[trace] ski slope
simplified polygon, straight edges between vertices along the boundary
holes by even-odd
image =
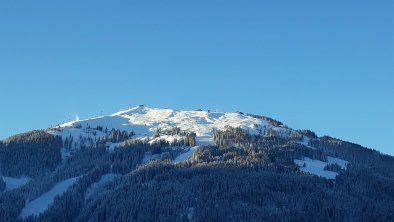
[[[200,146],[196,146],[192,147],[188,150],[185,152],[181,154],[173,160],[173,163],[179,163],[188,159],[195,153],[193,152],[196,152],[199,147]]]
[[[339,174],[337,173],[332,171],[324,170],[325,167],[329,164],[338,164],[342,169],[346,169],[346,165],[348,164],[348,161],[328,156],[327,158],[327,162],[325,162],[318,160],[314,160],[307,157],[305,157],[301,160],[295,159],[294,162],[300,167],[301,171],[316,175],[322,177],[329,179],[335,179],[335,177]]]
[[[41,213],[45,212],[48,208],[54,201],[56,196],[61,195],[65,192],[67,191],[67,189],[75,183],[79,177],[75,177],[60,182],[56,184],[47,192],[43,194],[34,200],[29,202],[22,210],[20,214],[21,219],[22,218],[26,218],[32,215],[38,215]]]

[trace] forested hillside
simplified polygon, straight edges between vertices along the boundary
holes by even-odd
[[[7,176],[22,176],[20,175],[35,176],[40,175],[52,170],[60,163],[61,159],[60,149],[62,146],[62,139],[58,136],[54,136],[44,131],[37,131],[39,130],[13,136],[2,142],[0,142],[0,173]]]

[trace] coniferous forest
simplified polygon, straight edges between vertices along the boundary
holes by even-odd
[[[32,179],[23,186],[8,190],[4,181],[0,179],[0,221],[180,221],[394,221],[394,158],[371,149],[330,137],[318,137],[311,131],[301,130],[284,138],[272,130],[260,135],[253,135],[242,129],[229,127],[224,130],[213,131],[215,145],[200,146],[189,159],[176,163],[172,161],[182,153],[185,147],[195,146],[195,134],[183,132],[176,128],[171,131],[171,135],[182,135],[184,139],[170,143],[164,140],[157,140],[153,143],[133,139],[131,134],[107,129],[108,137],[102,138],[96,143],[84,141],[83,145],[68,158],[62,159],[61,152],[62,147],[70,147],[70,142],[41,130],[33,131],[8,138],[0,143],[0,171],[3,176],[13,177],[26,176]],[[47,210],[37,215],[21,217],[21,211],[29,202],[41,196],[57,183],[70,178],[77,178],[75,183],[61,195],[57,196]],[[335,179],[329,179],[305,172],[293,161],[304,157],[325,162],[331,156],[349,161],[345,170],[337,164],[328,164],[325,169],[338,173]],[[117,142],[124,142],[124,146],[117,147],[110,151],[106,145],[106,141]],[[304,135],[310,138],[309,145],[315,147],[315,150],[298,142]],[[103,183],[98,182],[109,175],[113,178]]]

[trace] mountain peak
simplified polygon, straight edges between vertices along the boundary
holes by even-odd
[[[136,138],[144,138],[147,136],[153,136],[159,130],[167,131],[177,127],[182,131],[196,134],[196,139],[198,144],[213,144],[213,130],[222,130],[228,127],[241,128],[252,134],[263,134],[269,129],[273,129],[281,132],[290,130],[286,127],[274,125],[265,119],[259,116],[247,115],[241,112],[214,112],[202,110],[176,110],[164,108],[154,108],[143,105],[138,105],[122,111],[117,112],[108,116],[103,116],[82,120],[76,120],[60,125],[60,128],[65,130],[70,129],[75,130],[75,125],[82,129],[87,128],[94,128],[101,127],[109,129],[116,129],[134,133]]]

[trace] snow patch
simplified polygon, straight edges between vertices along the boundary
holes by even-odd
[[[318,160],[314,160],[307,157],[305,157],[301,160],[295,159],[294,161],[300,168],[303,172],[305,172],[329,179],[335,179],[335,177],[339,174],[337,173],[332,171],[324,170],[324,169],[327,165],[328,164],[332,163],[332,164],[336,163],[342,167],[344,170],[348,162],[348,161],[332,157],[327,157],[328,161],[329,162],[325,162]]]
[[[172,144],[176,141],[180,141],[185,138],[185,137],[178,135],[160,135],[162,136],[158,136],[149,141],[149,144],[153,144],[161,140],[164,140],[170,143],[171,144]]]
[[[309,145],[310,138],[306,136],[303,136],[303,140],[300,142],[296,142],[298,143],[314,150],[316,150],[316,148],[312,146]]]
[[[26,185],[31,179],[30,177],[26,177],[26,176],[18,178],[2,176],[0,176],[4,181],[6,183],[6,187],[5,191],[9,191],[20,187]]]
[[[196,139],[196,143],[201,146],[204,145],[214,145],[215,143],[212,137],[210,136],[197,136]]]
[[[188,209],[188,214],[187,215],[188,221],[192,221],[194,214],[194,210],[196,210],[192,207]]]
[[[22,210],[20,214],[21,219],[22,218],[26,218],[32,215],[38,215],[41,213],[45,212],[52,203],[53,203],[56,196],[61,195],[70,187],[76,182],[79,177],[75,177],[57,183],[50,190],[34,200],[29,202]]]
[[[179,163],[186,160],[190,158],[199,147],[200,146],[196,146],[189,148],[189,150],[181,154],[177,157],[174,159],[173,163]]]

